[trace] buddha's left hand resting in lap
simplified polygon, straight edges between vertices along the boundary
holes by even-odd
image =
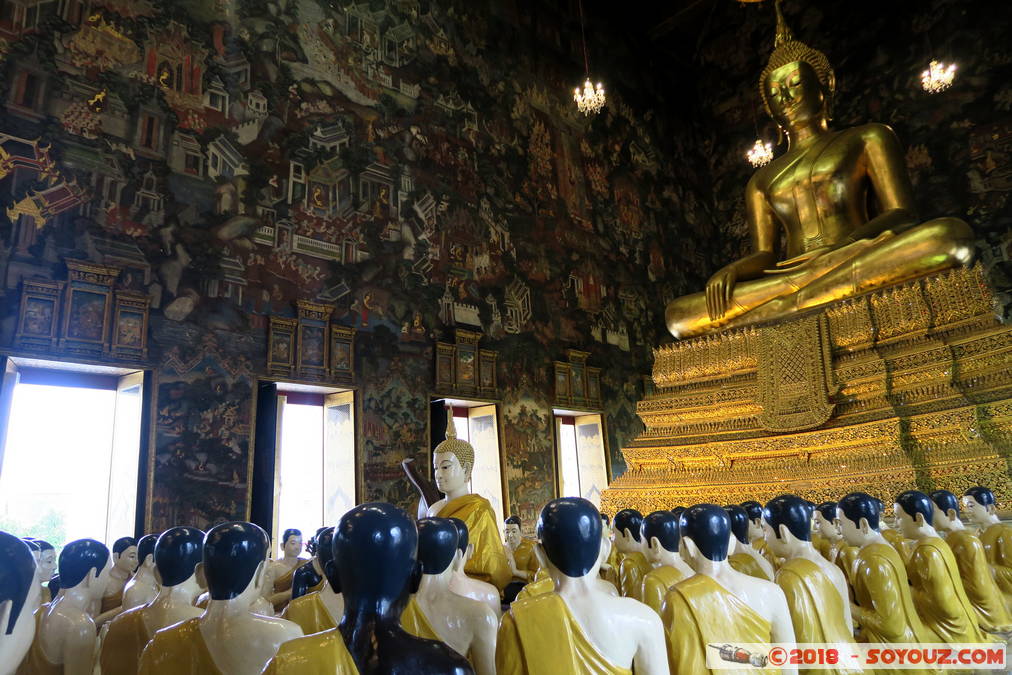
[[[667,329],[677,338],[687,338],[721,329],[787,317],[794,313],[969,262],[973,258],[972,231],[962,219],[943,217],[919,223],[900,143],[889,126],[873,123],[841,130],[831,130],[828,124],[836,78],[825,55],[794,39],[784,23],[777,3],[776,47],[758,83],[766,109],[788,138],[788,151],[754,173],[746,189],[746,208],[753,253],[724,266],[709,279],[703,292],[675,299],[666,308]],[[783,256],[777,254],[778,229],[784,229],[786,248]]]

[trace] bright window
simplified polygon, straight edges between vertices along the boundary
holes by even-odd
[[[278,393],[277,419],[278,423],[275,470],[275,492],[273,534],[275,542],[285,529],[299,528],[307,539],[320,527],[336,525],[342,516],[355,505],[356,488],[353,392],[339,392],[327,394],[282,391]]]
[[[607,488],[608,478],[604,440],[600,414],[561,414],[557,412],[555,416],[559,475],[559,496],[580,496],[590,501],[600,508],[601,493]]]
[[[0,530],[42,538],[57,546],[85,537],[107,542],[135,533],[142,405],[142,373],[120,376],[60,373],[31,368],[15,375],[7,434],[0,465]]]

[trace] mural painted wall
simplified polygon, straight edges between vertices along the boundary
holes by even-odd
[[[268,316],[293,317],[296,299],[326,304],[335,323],[357,328],[356,371],[361,393],[361,500],[388,500],[409,508],[416,497],[397,466],[405,455],[426,459],[435,343],[458,325],[482,330],[482,348],[498,350],[505,468],[513,510],[531,527],[539,507],[554,495],[551,362],[573,347],[591,352],[589,364],[601,367],[612,472],[623,471],[620,447],[640,429],[634,410],[662,324],[657,307],[703,280],[710,264],[703,241],[711,235],[700,148],[677,142],[690,123],[670,117],[637,66],[633,44],[609,44],[610,100],[605,113],[591,120],[579,116],[568,93],[581,72],[572,16],[499,2],[392,0],[28,0],[0,17],[0,200],[3,345],[10,343],[24,279],[65,279],[67,257],[122,267],[116,286],[150,299],[149,357],[157,376],[152,526],[156,529],[184,522],[201,526],[247,513],[255,385],[266,373]]]
[[[832,126],[843,127],[876,121],[892,125],[906,149],[906,157],[922,219],[954,214],[970,222],[979,237],[978,254],[999,289],[1012,290],[1012,48],[1007,38],[1012,21],[1007,13],[995,12],[969,0],[931,0],[921,3],[838,3],[786,0],[782,7],[797,38],[825,53],[836,72],[838,92],[834,100]],[[756,140],[756,126],[767,141],[777,142],[776,128],[764,114],[757,87],[758,76],[771,52],[774,21],[771,3],[750,4],[718,3],[697,55],[699,116],[708,120],[708,132],[701,142],[714,150],[707,154],[713,183],[712,205],[721,243],[713,268],[748,251],[742,191],[752,171],[743,156]],[[920,75],[932,58],[958,63],[957,78],[950,90],[928,95],[920,86]]]

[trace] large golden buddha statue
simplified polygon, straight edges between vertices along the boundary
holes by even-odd
[[[793,38],[776,1],[777,28],[773,52],[759,79],[759,90],[766,109],[788,139],[788,151],[757,171],[747,184],[745,200],[753,253],[724,266],[709,279],[703,292],[677,298],[666,307],[666,325],[675,338],[687,338],[720,329],[786,317],[807,309],[970,262],[973,256],[972,231],[966,223],[953,217],[918,222],[903,151],[891,128],[873,123],[836,131],[828,127],[835,88],[835,75],[825,55]],[[778,253],[779,230],[783,228],[785,251]]]

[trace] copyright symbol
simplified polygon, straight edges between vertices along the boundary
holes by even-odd
[[[785,664],[787,660],[787,653],[785,649],[781,647],[774,647],[769,651],[768,659],[770,664],[776,666],[780,666]]]

